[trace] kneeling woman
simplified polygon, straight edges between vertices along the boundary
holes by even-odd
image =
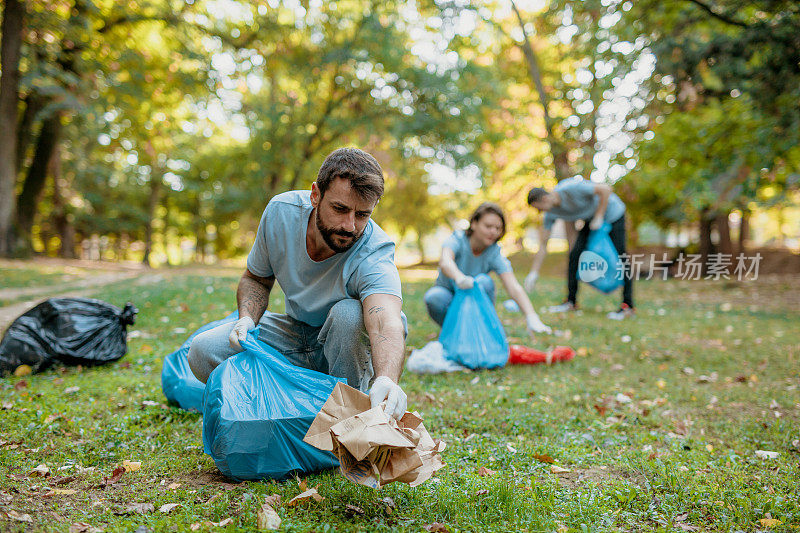
[[[494,283],[488,274],[492,271],[496,272],[509,295],[519,306],[525,315],[527,328],[530,333],[551,333],[550,327],[544,325],[535,311],[527,295],[515,278],[510,262],[502,253],[497,241],[504,236],[506,229],[505,218],[501,208],[493,203],[486,202],[480,205],[471,216],[469,228],[465,231],[455,231],[443,244],[438,277],[434,286],[425,293],[424,300],[429,314],[434,321],[441,326],[454,295],[455,289],[471,289],[475,283],[480,285],[494,304],[495,290]]]

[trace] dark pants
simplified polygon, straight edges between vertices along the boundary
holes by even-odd
[[[568,295],[567,300],[573,304],[576,303],[579,284],[577,275],[578,271],[580,254],[585,250],[590,230],[589,225],[590,221],[586,220],[584,226],[579,232],[575,242],[569,254],[568,278]],[[609,235],[619,255],[626,254],[626,244],[625,215],[624,215],[611,224],[611,230]],[[632,291],[632,277],[630,271],[630,265],[628,261],[623,261],[624,270],[623,298],[623,302],[633,308]]]

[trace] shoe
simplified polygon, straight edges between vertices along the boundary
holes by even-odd
[[[606,318],[613,320],[623,320],[627,318],[632,318],[635,314],[635,309],[627,304],[623,303],[617,311],[608,313]]]
[[[577,306],[571,302],[567,301],[563,303],[558,305],[548,307],[548,313],[563,313],[575,311],[577,310]]]

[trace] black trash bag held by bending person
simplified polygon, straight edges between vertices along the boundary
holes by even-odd
[[[21,365],[29,365],[35,373],[42,370],[57,362],[70,365],[96,365],[119,359],[127,353],[127,339],[126,326],[133,324],[138,311],[130,302],[122,309],[100,300],[83,298],[53,298],[41,303],[16,319],[9,327],[0,343],[0,375],[12,372]]]

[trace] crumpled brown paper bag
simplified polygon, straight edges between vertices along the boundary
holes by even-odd
[[[432,439],[418,414],[408,412],[398,421],[384,413],[383,407],[370,408],[370,399],[366,394],[339,382],[313,422],[304,438],[305,442],[319,449],[333,452],[339,460],[341,473],[350,481],[377,489],[394,481],[406,482],[415,487],[427,480],[438,470],[445,466],[439,454],[445,447],[445,442]]]

